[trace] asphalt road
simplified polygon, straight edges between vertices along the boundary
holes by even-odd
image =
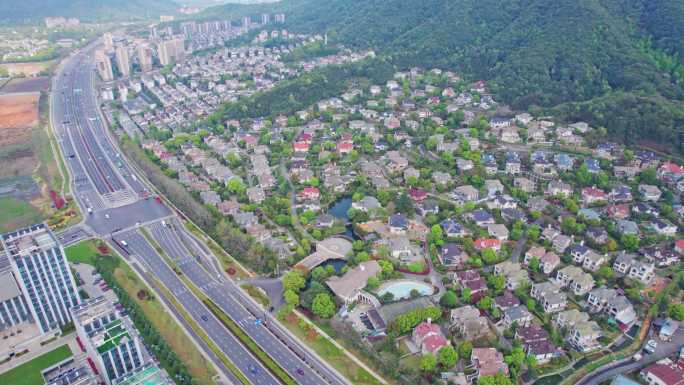
[[[122,252],[127,260],[138,259],[173,295],[227,356],[253,384],[279,384],[278,380],[260,364],[190,291],[171,268],[138,231],[140,226],[148,226],[153,231],[155,240],[178,262],[184,273],[245,331],[258,345],[301,384],[348,384],[347,380],[321,361],[283,328],[270,314],[258,315],[264,311],[218,269],[211,267],[216,265],[216,257],[208,253],[206,248],[191,244],[194,239],[178,222],[175,230],[170,232],[160,224],[162,220],[169,221],[176,216],[173,211],[149,196],[148,190],[127,161],[110,140],[105,122],[101,115],[93,86],[93,69],[92,52],[95,47],[91,45],[61,64],[53,80],[51,99],[51,118],[60,148],[71,171],[74,196],[84,212],[85,220],[78,228],[63,232],[63,240],[83,238],[85,233],[97,235],[109,240],[112,245]],[[204,268],[194,257],[203,255]],[[255,318],[262,318],[264,323],[257,322]]]
[[[74,226],[61,232],[55,235],[60,242],[65,247],[91,237],[91,233],[82,226],[78,225],[79,226]]]

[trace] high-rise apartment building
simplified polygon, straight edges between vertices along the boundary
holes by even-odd
[[[182,61],[185,57],[185,53],[184,40],[180,39],[173,39],[160,42],[158,48],[158,53],[159,59],[161,64],[165,66],[173,63]]]
[[[150,356],[145,352],[139,335],[128,316],[122,316],[115,308],[112,302],[104,296],[99,296],[85,301],[81,304],[71,309],[77,334],[84,345],[88,356],[94,360],[97,367],[109,385],[116,384],[122,379],[148,366],[153,364]]]
[[[30,227],[3,234],[0,238],[4,249],[4,256],[0,266],[4,266],[3,283],[11,282],[7,273],[9,269],[17,286],[10,285],[4,288],[2,307],[4,312],[3,321],[13,319],[13,321],[27,319],[28,314],[36,322],[42,333],[47,333],[72,322],[69,309],[80,302],[75,282],[68,265],[63,249],[49,229],[42,223]],[[17,294],[17,288],[22,294]]]
[[[12,273],[10,264],[8,258],[2,256],[0,260],[2,264],[0,267],[0,330],[4,330],[20,324],[24,322],[28,322],[32,321],[31,314],[25,299]]]
[[[105,81],[111,81],[114,77],[110,58],[105,51],[99,50],[95,52],[95,59],[96,67],[101,78]]]
[[[270,23],[270,14],[262,14],[261,19],[261,23],[262,25],[266,25]]]
[[[153,66],[152,49],[146,44],[139,44],[136,48],[139,65],[142,72],[148,72],[152,70]]]
[[[107,32],[103,34],[104,47],[105,51],[110,52],[114,47],[114,42],[112,33],[108,32]]]
[[[280,23],[285,23],[285,14],[281,13],[275,15],[275,22]]]
[[[127,77],[130,75],[131,70],[131,66],[129,54],[127,47],[123,45],[118,45],[115,50],[115,55],[118,69],[122,76]]]

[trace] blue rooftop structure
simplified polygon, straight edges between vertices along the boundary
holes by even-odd
[[[484,164],[495,163],[496,163],[496,159],[493,154],[484,153],[481,155],[481,159]]]
[[[597,173],[601,171],[600,163],[597,159],[589,158],[584,160],[586,161],[584,162],[587,167],[588,171],[592,173]]]
[[[508,151],[507,153],[506,151],[506,161],[509,162],[520,162],[520,158],[518,153],[512,151]]]
[[[679,327],[680,323],[676,321],[669,318],[668,317],[663,325],[660,330],[659,335],[661,339],[666,340],[670,339],[675,334]]]
[[[405,229],[404,230],[408,228],[408,222],[407,217],[400,213],[396,213],[398,214],[394,214],[390,217],[389,222],[390,227],[401,229]]]

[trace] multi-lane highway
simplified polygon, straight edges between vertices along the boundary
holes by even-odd
[[[169,291],[194,320],[197,324],[201,326],[217,345],[231,360],[236,366],[248,370],[242,370],[246,377],[254,383],[265,384],[280,384],[277,380],[243,347],[233,335],[229,333],[196,296],[186,287],[182,281],[150,244],[138,231],[133,229],[115,235],[117,242],[126,242],[126,252],[138,256],[144,264]]]
[[[321,382],[320,373],[316,373],[314,369],[302,364],[301,360],[306,359],[305,352],[298,350],[292,350],[279,339],[274,339],[273,336],[281,338],[281,331],[269,327],[275,321],[263,310],[242,304],[244,299],[240,297],[239,290],[224,279],[221,273],[215,271],[210,274],[212,264],[208,263],[203,266],[200,262],[205,257],[198,247],[194,247],[194,241],[182,233],[182,225],[175,220],[149,224],[147,227],[153,237],[168,256],[177,264],[178,268],[216,304],[248,333],[262,349],[266,351],[300,384],[316,384]],[[332,373],[324,373],[334,379]]]
[[[136,260],[163,285],[168,289],[193,319],[250,381],[255,384],[279,384],[278,380],[223,326],[188,288],[168,263],[141,233],[143,227],[152,235],[153,239],[174,262],[188,279],[201,290],[235,322],[268,354],[299,383],[307,385],[330,384],[336,385],[349,384],[346,379],[325,363],[293,337],[218,268],[216,257],[187,232],[171,210],[158,200],[151,198],[144,181],[118,150],[109,137],[106,124],[100,112],[94,88],[94,69],[93,58],[94,43],[60,63],[53,80],[51,99],[51,119],[59,145],[71,172],[74,195],[86,218],[77,230],[64,232],[65,240],[78,238],[90,233],[104,238],[131,260]]]

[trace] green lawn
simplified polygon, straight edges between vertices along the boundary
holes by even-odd
[[[95,264],[95,258],[100,254],[97,249],[97,245],[96,241],[92,240],[85,240],[73,245],[66,248],[65,249],[66,256],[68,261],[74,263],[74,262],[87,264],[94,266]]]
[[[42,215],[39,209],[24,201],[13,198],[0,198],[0,231],[3,232],[26,226],[39,222],[43,220]]]
[[[70,357],[73,355],[69,347],[65,344],[53,350],[19,366],[1,375],[0,376],[0,384],[23,385],[43,385],[44,381],[42,376],[41,371]]]

